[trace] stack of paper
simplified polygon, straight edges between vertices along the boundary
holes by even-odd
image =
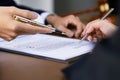
[[[18,37],[15,39],[11,41],[8,41],[10,42],[1,39],[0,42],[0,49],[6,51],[14,52],[17,53],[15,52],[22,54],[35,56],[54,60],[66,61],[81,55],[91,51],[93,49],[94,45],[93,43],[86,41],[79,42],[81,41],[77,39],[75,39],[67,38],[50,35],[42,34],[36,34],[34,35],[26,35]]]

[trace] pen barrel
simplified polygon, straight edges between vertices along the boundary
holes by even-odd
[[[30,24],[35,26],[39,26],[44,28],[48,28],[52,30],[52,32],[54,32],[60,34],[65,34],[65,33],[59,30],[58,30],[50,25],[45,25],[33,20],[30,20],[26,18],[19,16],[15,16],[17,15],[13,16],[13,18],[17,21],[18,21]]]

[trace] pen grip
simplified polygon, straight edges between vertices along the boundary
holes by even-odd
[[[56,28],[55,33],[62,34],[62,31],[61,31],[57,29]]]

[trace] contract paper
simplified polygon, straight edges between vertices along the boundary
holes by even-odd
[[[36,34],[34,35],[26,35],[20,36],[15,39],[11,41],[6,41],[2,39],[0,39],[0,47],[2,50],[7,49],[9,52],[9,50],[16,51],[26,54],[35,55],[37,56],[49,58],[59,60],[64,60],[62,61],[66,60],[76,57],[91,51],[94,47],[94,44],[90,42],[86,41],[79,42],[81,41],[77,39],[66,38],[64,37],[52,36],[54,35],[40,34]]]

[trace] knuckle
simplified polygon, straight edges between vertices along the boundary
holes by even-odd
[[[14,23],[10,25],[10,27],[11,25],[10,30],[15,31],[17,26],[17,24],[14,24]]]
[[[19,31],[19,27],[18,24],[15,23],[8,25],[12,27],[9,27],[9,29],[11,32],[11,36],[14,36],[12,37],[16,36]]]
[[[15,25],[10,23],[8,23],[7,25],[6,23],[6,28],[10,31],[14,31],[15,27]]]
[[[62,30],[66,27],[61,26],[58,26],[57,28],[58,30]]]
[[[70,18],[75,18],[75,16],[73,15],[69,15]]]

